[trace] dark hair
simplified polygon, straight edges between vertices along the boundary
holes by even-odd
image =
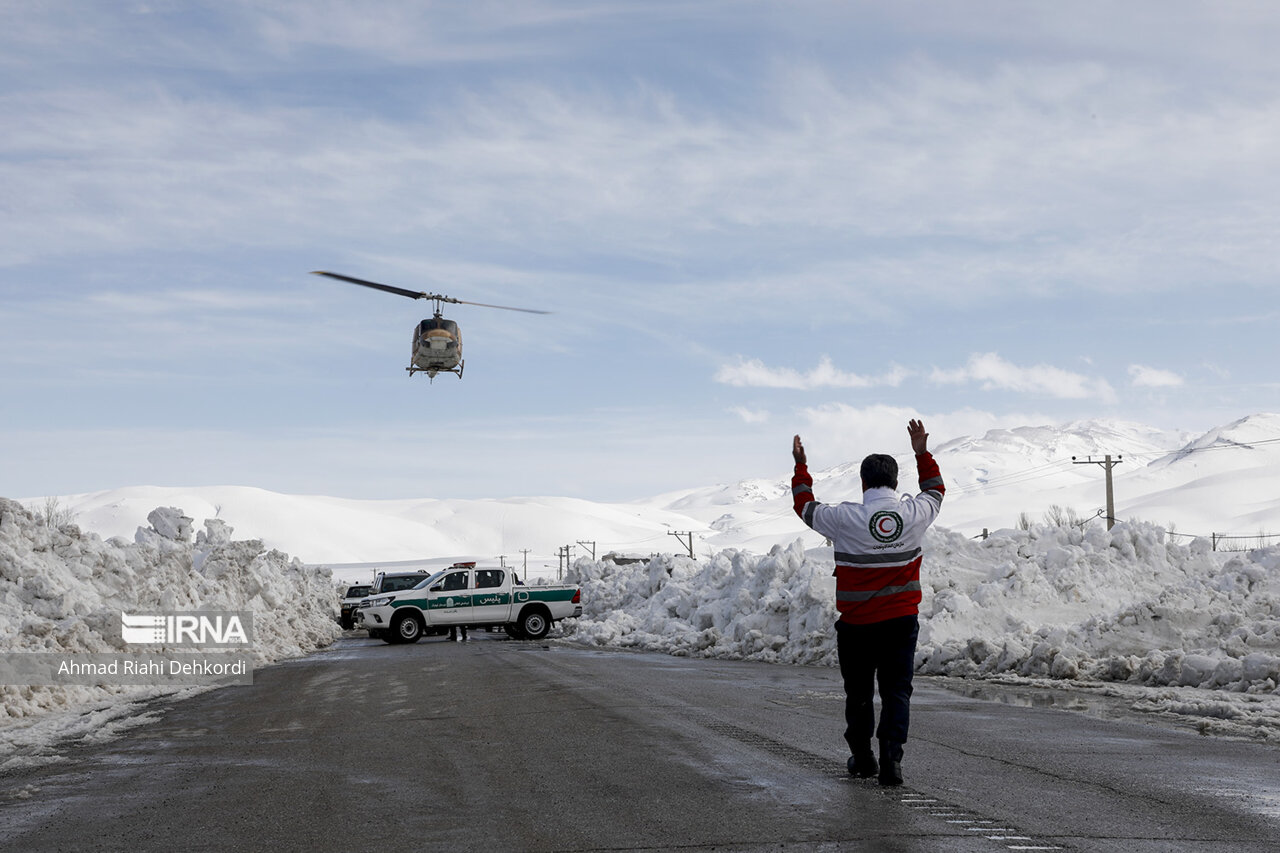
[[[898,466],[894,457],[883,454],[871,454],[864,458],[861,465],[861,477],[865,488],[886,487],[896,489],[898,480]]]

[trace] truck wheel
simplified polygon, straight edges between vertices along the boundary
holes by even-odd
[[[412,614],[406,613],[396,617],[392,622],[390,638],[394,643],[416,643],[421,637],[423,633],[422,623]]]
[[[542,608],[533,607],[522,610],[518,622],[518,629],[528,640],[539,640],[546,636],[551,627],[551,621],[547,613]]]

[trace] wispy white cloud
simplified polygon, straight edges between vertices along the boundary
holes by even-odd
[[[736,415],[746,424],[763,424],[770,420],[771,414],[769,411],[752,409],[740,406],[731,407],[729,411]]]
[[[554,59],[563,55],[567,45],[589,43],[629,29],[644,28],[657,14],[670,23],[694,17],[683,2],[638,2],[613,0],[568,4],[548,0],[439,4],[383,2],[373,6],[353,0],[277,0],[267,6],[249,3],[244,10],[246,25],[275,50],[290,57],[314,47],[366,55],[407,65],[460,62],[491,63],[525,59]]]
[[[993,352],[973,354],[964,365],[953,368],[935,368],[927,374],[927,380],[936,385],[961,385],[975,383],[985,390],[1003,391],[1062,400],[1096,400],[1112,404],[1118,398],[1112,385],[1104,377],[1087,375],[1047,364],[1018,365]],[[916,371],[897,365],[881,375],[864,375],[847,372],[836,367],[828,356],[823,356],[816,367],[807,371],[770,366],[758,359],[739,358],[738,362],[721,366],[714,376],[716,382],[737,387],[769,388],[799,390],[899,387],[907,380],[919,375]],[[1182,384],[1182,378],[1170,372],[1134,364],[1128,369],[1132,384],[1139,387],[1172,387]]]
[[[723,365],[715,375],[715,380],[720,383],[741,387],[755,387],[806,390],[821,388],[865,388],[877,386],[897,386],[912,373],[899,365],[892,367],[889,372],[879,376],[865,376],[844,371],[834,366],[830,358],[824,355],[816,367],[804,372],[784,367],[769,367],[759,360],[742,358],[735,364]]]
[[[963,384],[977,381],[985,390],[1003,390],[1062,399],[1081,399],[1096,398],[1108,402],[1117,399],[1114,390],[1105,379],[1088,376],[1048,365],[1019,366],[1002,358],[996,353],[973,354],[965,366],[952,369],[935,368],[930,376],[931,381],[940,384]]]
[[[295,304],[286,294],[209,289],[174,289],[166,291],[149,290],[143,293],[131,293],[118,290],[105,290],[90,294],[84,299],[97,310],[107,309],[126,313],[145,314],[188,314],[193,311],[264,311],[286,309]]]
[[[1138,364],[1132,364],[1128,370],[1132,385],[1136,387],[1163,388],[1180,386],[1184,384],[1184,378],[1174,372]]]

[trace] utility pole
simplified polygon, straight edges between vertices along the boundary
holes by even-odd
[[[563,571],[567,566],[571,567],[572,553],[573,545],[565,545],[560,547],[558,553],[559,563],[558,580],[563,579]]]
[[[1115,520],[1112,468],[1122,461],[1122,456],[1118,455],[1114,458],[1108,453],[1103,460],[1094,460],[1091,455],[1087,460],[1079,461],[1074,455],[1072,459],[1074,464],[1097,464],[1103,466],[1105,470],[1106,514],[1107,528],[1109,532],[1112,528]]]
[[[523,566],[521,574],[515,577],[517,583],[521,577],[523,577],[527,580],[528,576],[527,559],[531,549],[520,549],[523,556]]]
[[[586,541],[578,540],[577,544],[589,550],[591,555],[591,559],[595,562],[596,556],[596,541]]]
[[[688,552],[690,559],[694,559],[693,539],[692,541],[693,533],[690,531],[669,531],[668,534],[677,537],[686,548]],[[683,539],[680,537],[687,537],[687,541]]]

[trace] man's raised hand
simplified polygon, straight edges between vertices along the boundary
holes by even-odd
[[[913,451],[918,455],[923,454],[928,452],[927,445],[928,434],[922,421],[911,419],[908,425],[908,431]]]
[[[792,454],[796,464],[807,464],[805,451],[799,435],[796,435],[793,440]]]

